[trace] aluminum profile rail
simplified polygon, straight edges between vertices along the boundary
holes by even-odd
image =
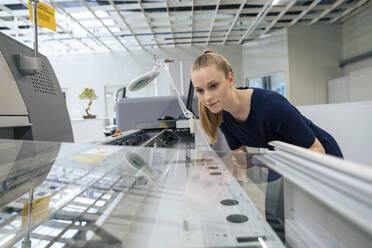
[[[282,175],[290,183],[304,192],[308,193],[312,198],[312,202],[317,201],[321,202],[316,206],[320,206],[333,216],[337,216],[337,221],[338,225],[331,223],[322,220],[322,214],[315,212],[307,214],[314,218],[319,218],[319,226],[324,226],[328,233],[329,237],[334,237],[334,241],[326,241],[344,245],[345,240],[354,240],[359,248],[365,241],[372,242],[372,167],[370,166],[348,161],[332,156],[322,154],[306,149],[279,141],[269,142],[276,150],[268,152],[263,156],[255,158],[264,163]],[[315,233],[314,228],[308,227],[309,232]],[[345,232],[345,230],[351,230],[353,234]],[[291,196],[288,193],[286,197]]]

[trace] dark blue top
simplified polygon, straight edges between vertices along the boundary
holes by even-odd
[[[224,133],[226,140],[231,150],[237,149],[243,145],[251,147],[267,148],[272,149],[268,143],[275,140],[282,141],[306,148],[308,148],[313,145],[315,141],[315,136],[320,141],[324,148],[326,153],[343,158],[343,156],[340,149],[332,136],[317,126],[299,112],[294,106],[290,104],[286,98],[273,91],[256,88],[253,88],[253,92],[251,100],[251,107],[250,112],[245,122],[240,123],[234,119],[230,113],[223,111],[223,122],[220,126],[221,131]]]

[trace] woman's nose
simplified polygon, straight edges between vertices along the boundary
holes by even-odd
[[[205,92],[204,96],[206,101],[213,99],[212,98],[212,94],[211,96],[210,92],[206,91]]]

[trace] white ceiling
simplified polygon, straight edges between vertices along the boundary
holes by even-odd
[[[51,54],[114,51],[124,51],[157,47],[196,46],[235,44],[240,45],[255,39],[265,37],[278,30],[297,24],[305,25],[341,23],[371,4],[371,0],[316,0],[312,1],[294,0],[282,0],[278,2],[270,0],[137,0],[128,1],[115,0],[40,0],[56,8],[57,33],[44,28],[39,28],[39,48],[42,53]],[[31,47],[33,42],[33,32],[32,25],[29,21],[28,0],[0,0],[0,30]]]

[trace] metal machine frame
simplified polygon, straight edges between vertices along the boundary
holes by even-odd
[[[7,81],[0,85],[2,93],[16,98],[11,101],[5,97],[0,99],[0,138],[15,139],[69,142],[73,142],[73,137],[71,124],[67,109],[65,100],[57,79],[51,65],[46,57],[40,54],[37,55],[41,62],[41,71],[32,75],[24,75],[19,68],[19,56],[33,56],[34,52],[32,49],[11,38],[0,32],[0,64],[3,80]],[[14,109],[17,103],[21,107]]]

